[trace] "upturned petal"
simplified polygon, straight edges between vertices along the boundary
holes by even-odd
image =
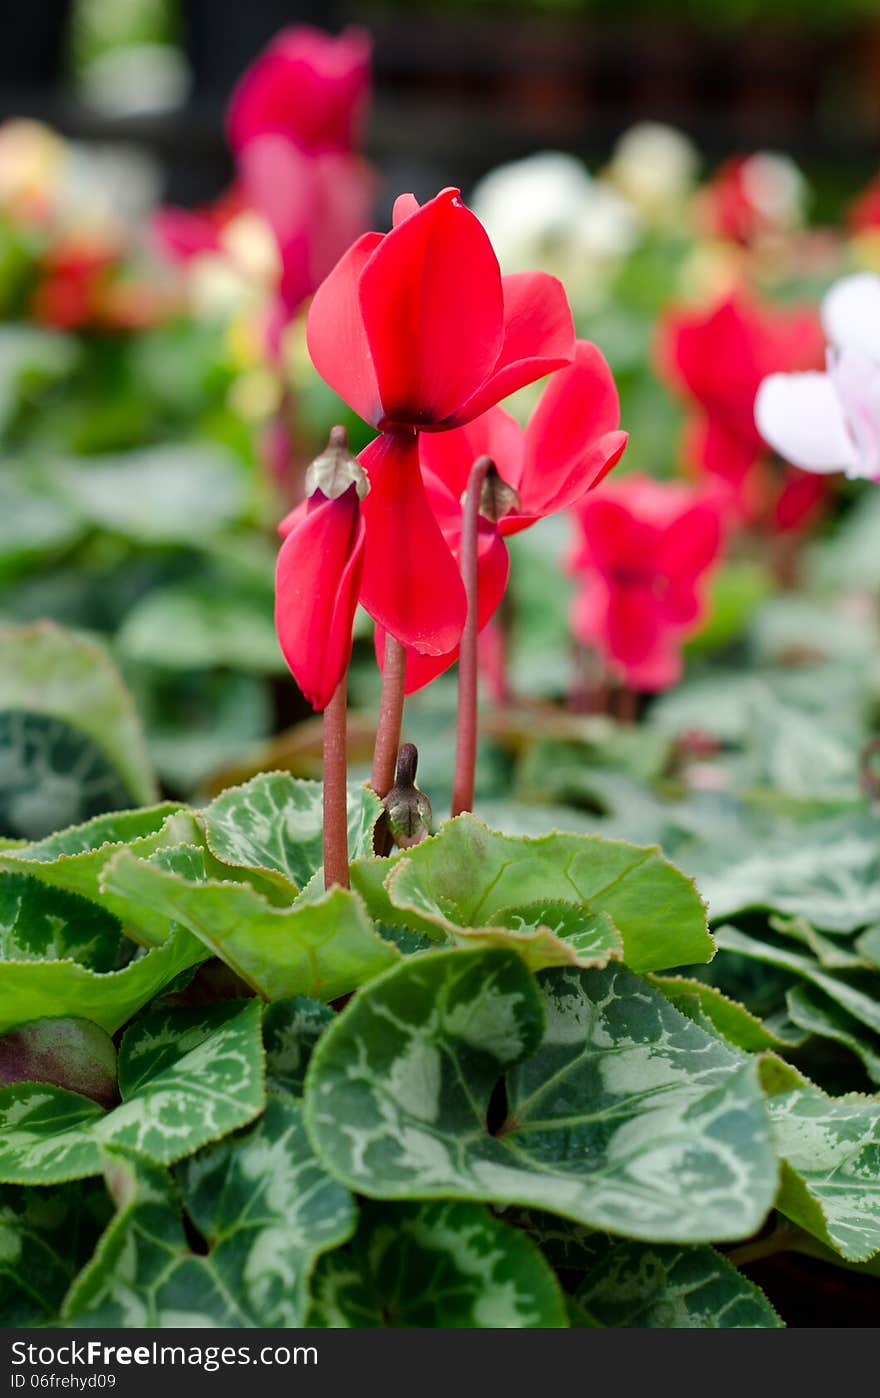
[[[358,287],[362,317],[387,425],[436,426],[450,420],[491,374],[501,354],[504,317],[500,269],[488,238],[478,219],[463,205],[457,189],[447,189],[404,219],[379,242],[360,273]]]
[[[541,271],[507,275],[502,280],[504,304],[504,333],[500,356],[490,376],[456,414],[458,422],[469,421],[522,387],[571,362],[575,343],[572,315],[565,290],[557,278]]]
[[[377,427],[384,414],[377,377],[362,315],[359,296],[359,278],[369,259],[382,242],[384,234],[366,233],[352,245],[317,289],[309,310],[307,322],[307,344],[314,366],[331,388],[367,422]]]

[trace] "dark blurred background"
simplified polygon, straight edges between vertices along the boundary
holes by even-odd
[[[709,159],[761,146],[789,151],[824,189],[847,191],[875,168],[880,144],[880,0],[488,0],[211,0],[3,0],[3,43],[0,49],[0,115],[33,115],[76,137],[141,143],[161,158],[169,199],[193,204],[219,193],[230,175],[221,117],[233,81],[272,34],[285,24],[306,20],[334,31],[351,21],[369,27],[375,38],[376,98],[370,130],[370,152],[393,186],[427,194],[446,182],[467,186],[493,165],[543,146],[574,151],[589,160],[605,158],[615,137],[636,119],[650,117],[674,123],[692,135]]]

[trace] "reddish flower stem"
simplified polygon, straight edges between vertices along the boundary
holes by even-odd
[[[467,601],[466,619],[460,642],[458,681],[458,705],[455,766],[452,803],[452,816],[473,809],[477,739],[478,663],[477,654],[478,628],[478,556],[480,501],[486,475],[493,463],[488,456],[481,456],[474,464],[471,470],[465,495],[462,523],[460,565]]]
[[[347,681],[344,676],[323,713],[323,853],[325,890],[334,885],[349,888],[349,864],[347,818]]]
[[[402,723],[406,666],[406,650],[402,644],[386,633],[383,671],[379,713],[372,768],[371,787],[381,799],[387,795],[394,783]]]

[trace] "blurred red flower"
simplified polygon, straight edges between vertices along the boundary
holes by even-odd
[[[545,273],[528,273],[503,278],[485,230],[452,188],[420,207],[411,194],[397,199],[391,232],[364,234],[347,252],[315,294],[308,316],[308,345],[314,365],[328,384],[364,419],[381,432],[359,457],[372,485],[364,504],[367,533],[362,602],[376,621],[402,643],[428,656],[448,653],[458,642],[467,609],[459,571],[426,492],[419,461],[419,435],[463,426],[518,388],[570,362],[575,338],[570,311],[562,284]]]
[[[751,522],[768,516],[774,509],[775,492],[762,464],[768,452],[754,422],[754,401],[761,382],[769,373],[821,367],[824,357],[824,338],[817,312],[811,308],[781,309],[765,305],[740,290],[707,309],[670,309],[661,320],[655,349],[659,372],[691,407],[691,417],[684,440],[685,464],[712,477],[722,503],[739,519]]]
[[[612,673],[635,690],[665,690],[681,676],[681,643],[698,625],[704,612],[703,584],[722,547],[722,528],[718,506],[702,491],[679,482],[660,482],[638,474],[608,484],[600,494],[587,496],[574,507],[581,539],[569,565],[579,585],[572,611],[572,627],[579,642],[598,648]]]

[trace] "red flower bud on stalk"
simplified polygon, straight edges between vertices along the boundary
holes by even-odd
[[[346,688],[345,677],[351,655],[353,622],[360,592],[364,549],[364,525],[361,515],[361,501],[370,488],[362,469],[348,449],[345,428],[334,427],[326,448],[311,464],[306,475],[307,500],[282,522],[281,531],[285,535],[276,566],[276,629],[284,658],[308,701],[324,715],[323,768],[323,842],[325,887],[349,885],[347,831]]]
[[[315,710],[324,711],[348,668],[352,644],[352,627],[360,592],[366,534],[360,505],[370,486],[356,458],[347,450],[345,428],[337,427],[332,430],[327,448],[310,465],[306,478],[307,500],[284,519],[279,528],[285,537],[277,559],[275,621],[280,646],[288,666],[302,691]]]

